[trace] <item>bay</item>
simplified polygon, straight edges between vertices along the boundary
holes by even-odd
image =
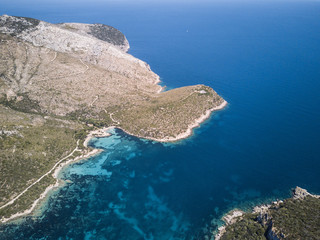
[[[299,186],[319,195],[320,153],[319,143],[320,125],[320,66],[320,4],[312,1],[280,2],[269,2],[187,3],[151,3],[145,4],[98,2],[63,3],[58,1],[39,4],[36,0],[25,6],[4,1],[0,13],[32,17],[55,23],[68,22],[104,23],[116,27],[125,34],[131,45],[130,53],[150,64],[152,70],[159,74],[164,85],[172,88],[201,83],[211,86],[230,103],[224,110],[214,113],[190,138],[174,144],[165,144],[139,139],[116,129],[110,138],[93,139],[91,145],[105,150],[102,154],[64,169],[59,177],[73,181],[51,195],[41,209],[41,218],[27,217],[17,223],[13,222],[0,227],[0,239],[196,239],[217,228],[221,223],[221,216],[235,207],[246,210],[257,204],[268,202],[275,199],[289,197],[291,188]]]

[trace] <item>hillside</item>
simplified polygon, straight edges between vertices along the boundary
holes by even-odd
[[[190,135],[192,128],[208,117],[211,111],[224,107],[226,103],[212,88],[202,85],[191,86],[165,91],[159,84],[159,76],[152,72],[148,64],[125,52],[129,49],[128,41],[121,32],[109,26],[98,24],[82,24],[74,23],[52,24],[35,19],[2,15],[0,19],[0,114],[1,119],[0,128],[0,167],[0,217],[8,217],[12,214],[30,207],[32,203],[47,186],[55,181],[51,172],[20,197],[19,193],[46,173],[60,160],[72,153],[71,159],[88,151],[81,143],[90,131],[101,127],[116,126],[131,134],[142,137],[162,141],[174,141]],[[8,204],[12,199],[19,198]]]

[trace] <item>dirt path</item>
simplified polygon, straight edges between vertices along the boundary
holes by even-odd
[[[7,207],[7,206],[12,204],[18,199],[26,192],[32,187],[39,182],[46,176],[50,174],[61,162],[70,157],[75,153],[73,152],[79,151],[78,147],[79,145],[79,141],[78,139],[76,148],[67,156],[59,160],[48,172],[43,175],[38,179],[30,185],[18,195],[13,199],[7,203],[1,206],[0,209]]]
[[[57,55],[57,53],[56,51],[54,57],[49,61],[52,62],[56,59]]]

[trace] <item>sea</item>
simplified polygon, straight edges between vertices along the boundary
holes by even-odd
[[[69,239],[148,240],[213,239],[213,234],[223,223],[220,218],[229,211],[236,208],[248,211],[255,205],[290,197],[292,188],[299,186],[320,195],[320,1],[171,1],[75,1],[1,0],[0,14],[31,17],[54,23],[68,22],[101,23],[115,27],[125,34],[131,46],[129,53],[147,62],[153,71],[159,75],[163,85],[170,89],[188,85],[203,84],[210,86],[229,103],[225,109],[213,113],[211,117],[194,130],[191,137],[175,143],[160,143],[131,136],[118,129],[109,130],[112,135],[106,138],[93,138],[89,145],[103,150],[101,154],[68,166],[61,171],[59,177],[64,180],[68,180],[64,186],[52,192],[36,211],[35,216],[28,216],[13,222],[0,226],[0,239]]]

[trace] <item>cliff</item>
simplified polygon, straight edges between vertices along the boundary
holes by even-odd
[[[72,153],[73,158],[84,153],[88,149],[81,149],[85,138],[89,131],[103,127],[116,126],[131,134],[160,141],[174,141],[189,136],[192,129],[210,115],[211,111],[223,108],[227,104],[212,88],[202,85],[184,87],[164,92],[159,83],[159,76],[152,72],[148,64],[128,54],[129,44],[124,35],[118,30],[106,25],[98,24],[67,23],[53,24],[35,19],[2,15],[0,19],[0,130],[0,217],[7,217],[16,212],[26,209],[48,185],[54,182],[50,174],[42,178],[57,162]],[[31,185],[41,179],[36,185]]]

